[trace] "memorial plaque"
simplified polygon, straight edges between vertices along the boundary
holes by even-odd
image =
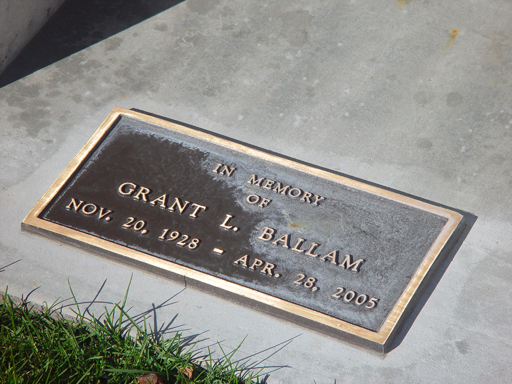
[[[462,215],[454,211],[255,148],[200,130],[117,107],[22,222],[21,227],[82,246],[86,245],[96,253],[199,286],[226,297],[357,344],[383,352],[389,349],[393,338],[438,263],[448,252],[461,227]]]

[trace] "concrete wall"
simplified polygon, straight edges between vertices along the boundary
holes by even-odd
[[[46,22],[65,0],[0,0],[0,74],[11,63],[24,47]]]

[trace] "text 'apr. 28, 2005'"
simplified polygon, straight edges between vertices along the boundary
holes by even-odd
[[[89,247],[93,252],[175,278],[186,279],[187,283],[230,298],[357,344],[383,352],[389,349],[393,338],[426,283],[425,279],[448,251],[460,229],[462,216],[457,212],[246,145],[203,131],[134,111],[116,108],[24,220],[22,228]]]

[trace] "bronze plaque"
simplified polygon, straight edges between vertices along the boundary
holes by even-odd
[[[309,327],[382,352],[390,348],[393,337],[425,285],[426,277],[448,251],[461,226],[462,214],[335,173],[277,155],[197,129],[129,110],[116,108],[23,221],[22,228],[74,243],[86,244],[97,253],[198,286],[250,305],[254,308],[293,320]]]

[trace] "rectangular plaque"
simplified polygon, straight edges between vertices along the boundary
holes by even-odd
[[[200,130],[117,107],[21,223],[24,229],[49,235],[71,243],[85,245],[111,258],[185,281],[274,314],[366,347],[385,352],[434,268],[447,253],[461,227],[462,216],[457,212],[274,154]]]

